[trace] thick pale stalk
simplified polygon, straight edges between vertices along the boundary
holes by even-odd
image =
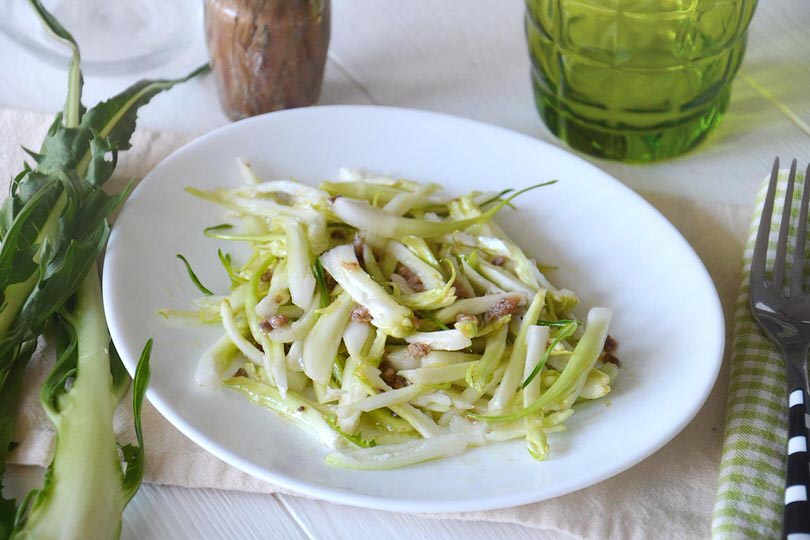
[[[320,259],[324,268],[351,297],[354,301],[367,309],[372,317],[371,323],[393,337],[403,337],[413,332],[413,312],[401,305],[393,298],[362,269],[351,245],[340,245],[321,255]]]
[[[82,539],[91,535],[95,538],[118,538],[121,525],[121,512],[124,506],[122,487],[123,474],[119,462],[113,429],[113,416],[117,403],[112,387],[108,346],[109,340],[101,301],[100,286],[97,270],[94,265],[78,290],[78,302],[74,321],[78,337],[78,372],[71,390],[60,399],[60,411],[55,423],[58,437],[51,475],[51,482],[44,488],[51,490],[47,497],[31,510],[25,527],[14,539]]]
[[[313,296],[316,284],[315,278],[313,274],[309,256],[309,246],[303,225],[296,219],[283,219],[282,224],[285,232],[287,249],[288,271],[289,290],[293,303],[303,309],[308,308]]]
[[[541,290],[535,296],[529,306],[521,324],[519,332],[514,341],[512,353],[508,362],[506,371],[492,399],[488,404],[488,412],[498,412],[504,409],[515,394],[518,388],[525,361],[527,345],[526,338],[529,328],[536,322],[545,303],[545,290]]]
[[[523,375],[524,380],[529,377],[537,366],[548,344],[550,328],[540,326],[530,326],[527,333],[527,349]],[[539,412],[538,416],[524,418],[527,446],[529,452],[535,459],[542,460],[548,456],[548,445],[546,436],[543,430],[543,419]],[[541,378],[539,373],[523,390],[523,406],[528,407],[539,398],[541,391]]]
[[[305,374],[316,383],[323,385],[328,384],[331,376],[332,370],[344,331],[350,320],[350,314],[354,305],[352,298],[344,292],[328,307],[323,310],[320,317],[306,338],[303,345],[303,362]]]

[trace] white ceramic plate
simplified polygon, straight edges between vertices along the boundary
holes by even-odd
[[[142,345],[151,335],[155,340],[148,398],[168,420],[200,446],[245,472],[291,490],[332,501],[387,510],[433,512],[482,510],[517,505],[562,495],[593,484],[633,466],[668,442],[693,418],[713,386],[721,361],[724,331],[719,299],[704,266],[684,239],[658,212],[619,182],[587,162],[549,144],[499,128],[439,114],[394,108],[340,106],[298,109],[253,118],[213,131],[180,149],[154,169],[132,194],[114,227],[107,252],[103,282],[106,312],[111,335],[129,371],[133,372]],[[578,292],[584,307],[607,306],[615,311],[611,333],[619,342],[623,369],[608,399],[583,406],[568,422],[568,432],[550,437],[551,458],[544,462],[532,461],[522,440],[479,448],[457,457],[392,471],[362,472],[331,468],[322,463],[327,450],[303,432],[232,391],[203,389],[194,383],[193,373],[200,354],[219,334],[217,327],[170,323],[155,313],[162,307],[185,308],[199,295],[174,254],[181,252],[190,260],[203,283],[224,293],[228,284],[215,255],[219,242],[202,236],[202,228],[225,221],[222,209],[184,193],[187,185],[205,188],[239,185],[236,156],[250,160],[264,179],[291,177],[312,183],[335,177],[339,166],[352,166],[445,185],[450,193],[520,187],[555,178],[558,184],[530,192],[517,199],[518,211],[503,210],[497,220],[523,247],[543,263],[558,266],[551,279]]]

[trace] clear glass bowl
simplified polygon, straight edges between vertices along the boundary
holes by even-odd
[[[43,5],[73,34],[81,49],[83,69],[88,73],[112,74],[146,70],[168,62],[203,32],[202,1],[193,0],[42,0]],[[0,0],[0,30],[49,63],[63,67],[69,59],[69,49],[49,35],[28,3],[20,0]]]

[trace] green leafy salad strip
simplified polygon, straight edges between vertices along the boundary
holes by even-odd
[[[68,80],[68,94],[63,112],[57,114],[38,152],[27,150],[33,160],[12,181],[9,194],[0,210],[0,292],[0,479],[4,470],[7,454],[12,447],[13,420],[24,370],[47,324],[57,339],[58,358],[41,391],[41,401],[57,433],[55,455],[46,473],[43,487],[29,494],[18,509],[14,501],[0,498],[0,540],[12,539],[89,538],[118,538],[121,525],[121,511],[140,486],[145,464],[139,414],[149,377],[150,341],[145,348],[136,370],[133,399],[137,445],[117,446],[112,423],[114,410],[129,386],[129,378],[111,345],[104,318],[96,260],[103,250],[109,234],[108,216],[124,202],[130,187],[110,196],[101,189],[115,169],[118,152],[129,148],[138,109],[159,93],[201,72],[201,69],[179,80],[144,80],[88,110],[81,103],[82,79],[79,48],[71,35],[37,0],[29,2],[48,30],[72,49]]]
[[[206,228],[205,236],[234,243],[233,256],[219,257],[232,285],[226,296],[205,296],[197,301],[196,311],[161,311],[168,317],[174,315],[222,325],[223,334],[201,358],[195,377],[203,386],[226,386],[244,393],[252,402],[302,426],[331,449],[326,462],[336,466],[361,469],[387,469],[458,454],[467,447],[524,437],[531,456],[541,461],[549,455],[547,433],[562,431],[578,403],[606,396],[618,371],[614,342],[606,335],[612,312],[604,308],[591,308],[583,324],[572,313],[578,299],[571,290],[555,288],[534,261],[492,221],[492,217],[524,192],[554,183],[548,182],[516,192],[474,193],[452,199],[441,195],[439,186],[342,169],[338,181],[324,182],[317,188],[290,180],[261,181],[248,163],[237,161],[246,186],[208,191],[188,187],[189,193],[221,205],[240,225],[228,223]]]

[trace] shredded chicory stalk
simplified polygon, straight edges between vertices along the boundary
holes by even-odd
[[[618,371],[613,340],[605,348],[610,311],[595,307],[583,325],[572,311],[578,299],[570,290],[553,288],[534,261],[491,220],[497,212],[527,190],[505,190],[497,196],[475,193],[455,198],[444,196],[437,185],[343,171],[338,181],[322,183],[318,189],[290,180],[263,181],[251,166],[239,164],[246,186],[207,192],[190,188],[188,192],[226,207],[231,224],[206,228],[206,236],[250,245],[253,253],[240,265],[235,256],[218,254],[231,282],[231,293],[222,295],[214,321],[223,325],[223,335],[204,355],[196,377],[206,387],[221,384],[245,393],[252,401],[304,426],[331,448],[328,464],[363,469],[393,468],[458,454],[467,447],[525,438],[530,455],[541,461],[549,455],[548,433],[562,430],[578,401],[605,397]]]

